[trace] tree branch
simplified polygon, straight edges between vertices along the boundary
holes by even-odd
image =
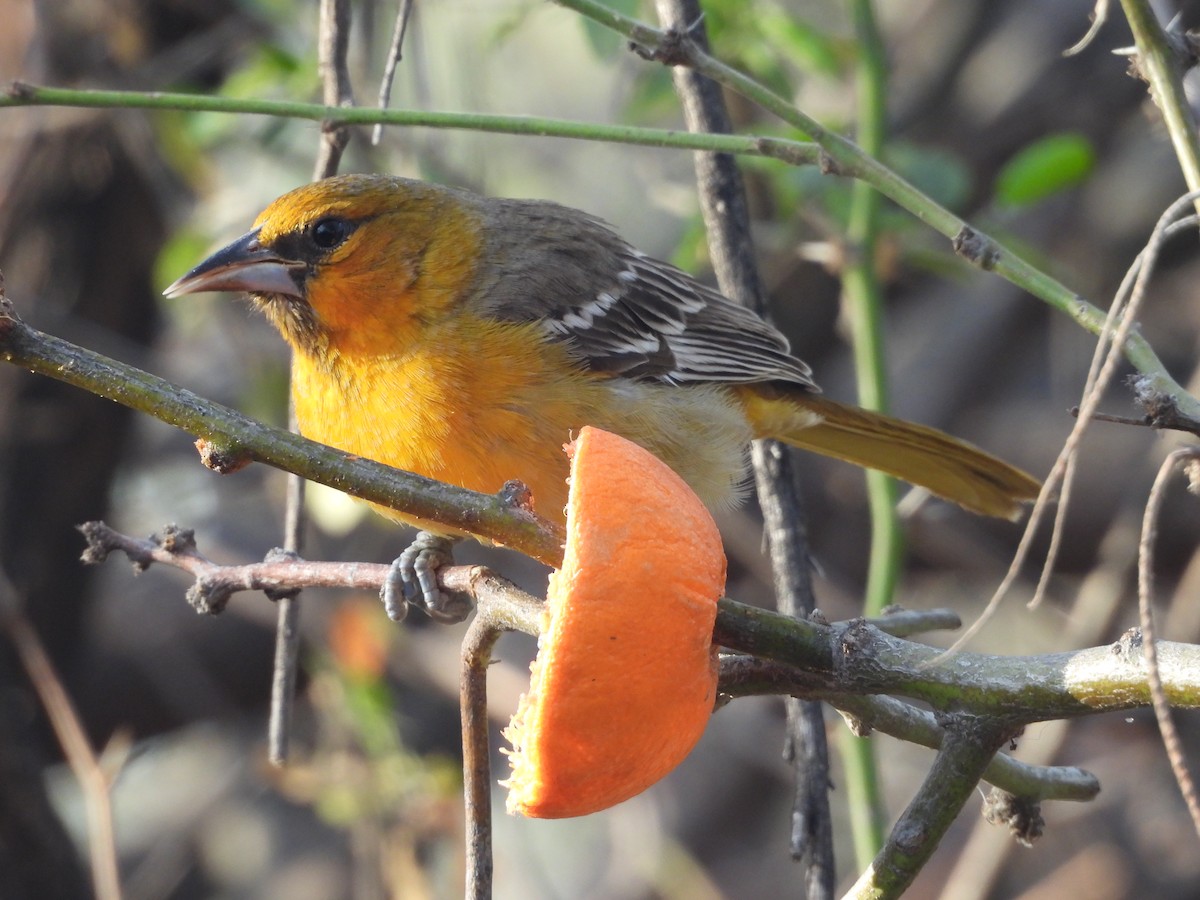
[[[962,710],[977,716],[990,716],[1010,726],[1149,706],[1150,698],[1139,632],[1130,630],[1116,644],[1072,652],[1026,656],[1007,656],[962,652],[946,663],[934,664],[941,651],[887,634],[877,624],[887,625],[887,618],[826,624],[795,618],[723,598],[719,601],[713,641],[720,646],[778,664],[757,671],[754,680],[743,673],[737,692],[824,696],[888,694],[924,701],[939,710]],[[220,566],[198,553],[188,531],[171,527],[149,541],[119,534],[103,524],[90,523],[82,528],[90,543],[84,561],[98,562],[115,550],[128,554],[138,572],[156,561],[180,568],[196,576],[200,611],[215,612],[237,590],[283,591],[311,587],[345,587],[378,591],[390,566],[366,563],[325,563],[277,557],[247,566]],[[1176,707],[1200,708],[1200,646],[1159,641],[1158,650],[1165,694]],[[455,566],[438,571],[444,587],[488,602],[483,593],[504,582],[479,567]],[[523,612],[512,617],[504,627],[537,635],[541,620]],[[930,612],[937,619],[953,613]],[[528,594],[512,594],[527,603]]]
[[[210,401],[148,373],[31,328],[18,318],[10,301],[0,295],[0,360],[55,378],[150,415],[198,437],[207,451],[219,461],[211,466],[229,472],[251,461],[263,462],[371,502],[445,525],[447,530],[465,533],[514,549],[552,566],[562,562],[563,530],[512,502],[511,491],[489,496],[436,481],[361,458],[256,421],[236,411]]]

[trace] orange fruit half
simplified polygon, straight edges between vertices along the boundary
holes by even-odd
[[[508,812],[542,818],[577,816],[602,810],[640,793],[678,765],[698,741],[713,710],[717,685],[716,649],[711,641],[717,602],[724,589],[726,562],[718,530],[707,510],[683,480],[648,451],[617,435],[586,426],[566,452],[572,457],[566,545],[563,567],[551,576],[538,654],[531,668],[531,685],[504,735],[511,743]]]

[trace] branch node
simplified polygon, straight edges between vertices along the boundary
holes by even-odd
[[[1132,627],[1125,631],[1109,648],[1111,653],[1126,663],[1132,665],[1140,665],[1143,636],[1140,628]]]
[[[864,618],[858,617],[847,622],[841,636],[839,644],[843,656],[848,657],[857,656],[869,646],[871,638],[870,631],[870,626]]]
[[[84,537],[87,545],[80,558],[84,564],[91,565],[103,563],[112,551],[119,549],[118,543],[114,539],[112,530],[101,521],[90,521],[78,525],[77,529]]]
[[[704,20],[702,16],[685,29],[672,28],[662,31],[657,46],[650,47],[635,41],[630,42],[630,49],[643,59],[660,63],[670,67],[690,65],[694,59],[696,46],[689,34]]]
[[[994,787],[985,798],[982,810],[983,817],[989,824],[1006,826],[1016,841],[1023,846],[1030,847],[1044,832],[1045,823],[1040,810],[1040,805],[1035,799],[1019,797]]]
[[[818,159],[818,169],[822,175],[842,176],[844,173],[842,166],[823,148],[819,150]]]
[[[865,721],[849,713],[842,712],[842,717],[852,735],[859,738],[868,738],[873,732],[872,726]]]
[[[1200,435],[1200,421],[1181,412],[1176,396],[1159,389],[1154,378],[1144,375],[1134,375],[1127,379],[1127,384],[1134,394],[1135,402],[1142,407],[1146,414],[1146,423],[1151,427],[1161,430],[1175,430]]]
[[[189,604],[198,614],[217,615],[224,611],[234,591],[229,584],[220,580],[201,575],[185,593],[185,598]]]
[[[9,85],[5,93],[10,99],[21,101],[28,101],[33,99],[35,95],[35,89],[33,85],[19,80],[14,80]]]
[[[1179,26],[1179,17],[1163,28],[1163,35],[1172,57],[1172,62],[1176,65],[1181,76],[1197,66],[1200,61],[1200,33],[1193,31],[1184,31]],[[1129,77],[1150,84],[1150,79],[1142,63],[1142,57],[1135,45],[1113,49],[1112,54],[1126,57],[1129,61],[1126,73]]]
[[[526,484],[519,480],[514,479],[505,482],[497,496],[502,506],[506,508],[518,510],[529,513],[534,513],[533,494]]]
[[[301,558],[297,552],[278,547],[269,550],[264,556],[263,563],[293,563],[300,562]],[[294,598],[300,594],[300,588],[264,588],[263,592],[271,602],[277,602],[281,600]]]
[[[992,239],[968,226],[964,226],[952,239],[952,246],[955,252],[972,264],[986,271],[991,271],[1000,259],[1000,249]]]
[[[199,453],[201,462],[204,466],[222,475],[232,474],[244,468],[253,461],[253,454],[241,447],[215,443],[207,438],[200,438],[195,441],[195,445]]]
[[[150,539],[166,552],[176,555],[193,554],[197,552],[194,529],[183,528],[173,523],[167,525],[159,532],[152,535]]]
[[[5,296],[4,291],[3,275],[0,271],[0,343],[6,340],[11,333],[21,321],[11,300]]]

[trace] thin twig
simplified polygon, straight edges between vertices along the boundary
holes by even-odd
[[[401,0],[381,81],[378,100],[379,109],[386,109],[389,105],[395,73],[402,56],[402,48],[407,28],[414,6],[413,0]],[[382,139],[383,124],[376,123],[372,131],[371,144],[376,147]]]
[[[1091,16],[1092,20],[1088,29],[1081,39],[1061,53],[1065,58],[1077,55],[1087,48],[1098,35],[1107,20],[1109,5],[1109,0],[1096,0]]]
[[[835,877],[831,815],[828,798],[829,762],[823,711],[819,703],[786,698],[788,733],[784,754],[792,765],[795,782],[790,849],[794,858],[805,861],[807,896],[816,900],[833,896]],[[767,306],[756,263],[743,180],[733,155],[697,151],[694,163],[711,259],[722,293],[762,314]],[[783,445],[756,442],[752,454],[760,504],[763,510],[778,607],[785,614],[804,617],[815,609],[803,505],[792,475],[790,453]],[[734,129],[719,84],[687,67],[676,67],[672,74],[690,132],[729,133]],[[707,51],[707,35],[699,0],[657,0],[658,16],[664,25]]]
[[[713,642],[732,650],[784,664],[773,669],[775,693],[789,693],[797,686],[808,692],[894,694],[928,702],[939,708],[955,708],[1023,723],[1135,708],[1150,703],[1139,651],[1126,640],[1111,646],[1035,656],[1012,656],[963,653],[946,665],[930,666],[937,649],[890,635],[862,619],[824,625],[723,599],[719,601]],[[138,572],[156,561],[187,571],[197,580],[188,593],[204,598],[199,611],[212,613],[237,590],[280,591],[310,587],[340,587],[378,591],[391,568],[385,564],[316,562],[273,556],[269,561],[241,566],[220,566],[198,552],[187,530],[169,529],[155,539],[140,539],[121,534],[98,522],[81,528],[90,543],[83,560],[98,563],[114,550],[128,554]],[[1175,706],[1200,708],[1200,646],[1164,642],[1158,647],[1166,692]],[[454,566],[439,570],[439,584],[446,590],[466,593],[483,602],[478,592],[495,584],[482,576],[480,567]],[[537,634],[538,622],[527,617],[513,620],[512,628]]]
[[[6,91],[0,88],[0,108],[23,106],[52,106],[70,108],[167,110],[292,118],[341,125],[383,125],[468,130],[477,132],[547,138],[551,137],[658,148],[691,150],[704,149],[777,159],[790,165],[814,165],[820,163],[821,151],[814,143],[760,135],[727,135],[691,134],[680,130],[588,122],[527,115],[505,115],[406,109],[381,110],[373,107],[337,107],[304,102],[179,93],[73,89],[12,82]]]
[[[493,647],[502,633],[483,614],[477,614],[468,629],[462,645],[460,698],[465,809],[466,867],[465,897],[469,900],[490,900],[492,895],[493,863],[491,826],[491,790],[489,728],[487,710],[486,677]]]
[[[299,665],[301,600],[298,591],[289,591],[277,596],[278,603],[268,722],[268,761],[279,767],[287,762]],[[304,551],[304,501],[306,481],[295,473],[287,473],[283,552],[300,556]],[[298,431],[293,405],[289,403],[289,430]]]
[[[299,659],[301,601],[297,591],[278,596],[277,621],[268,724],[268,760],[275,765],[283,765],[287,758]],[[350,9],[349,0],[322,0],[319,16],[318,55],[325,101],[329,105],[352,105],[353,99],[347,61]],[[303,551],[305,480],[294,473],[288,473],[284,529],[284,552],[300,555]],[[336,174],[342,154],[350,139],[346,126],[330,126],[327,122],[323,127],[314,174],[314,181]],[[293,405],[289,403],[288,428],[292,431],[299,432]]]
[[[502,632],[515,630],[535,634],[541,627],[543,605],[508,582],[477,568],[468,592],[478,598],[477,613],[466,633],[462,647],[460,697],[463,756],[464,790],[466,810],[466,900],[489,900],[492,894],[493,867],[490,756],[486,677],[491,660],[491,651]]]
[[[1035,609],[1042,600],[1061,545],[1074,477],[1078,467],[1078,453],[1082,440],[1117,369],[1125,341],[1134,328],[1148,292],[1148,286],[1162,246],[1175,232],[1185,207],[1193,203],[1200,193],[1192,193],[1172,204],[1158,220],[1145,247],[1137,256],[1116,292],[1091,360],[1075,422],[1043,490],[1046,494],[1054,477],[1061,477],[1060,499],[1056,512],[1051,542],[1035,593],[1027,605]],[[1036,508],[1026,534],[1036,529]],[[1187,216],[1184,221],[1194,221],[1195,216]]]
[[[803,696],[818,695],[841,713],[851,728],[860,735],[882,733],[903,741],[938,750],[945,733],[935,714],[898,699],[885,696],[864,696],[802,690],[778,664],[740,655],[724,655],[721,660],[720,691],[731,697],[757,696],[776,691],[782,682],[787,681]],[[1036,801],[1054,800],[1084,802],[1094,799],[1100,791],[1099,779],[1078,767],[1033,765],[998,753],[981,779],[1016,795]]]
[[[93,749],[72,702],[36,631],[23,613],[15,588],[0,570],[0,627],[8,636],[41,702],[71,770],[80,786],[86,813],[89,856],[93,890],[98,900],[119,900],[122,896],[117,860],[117,850],[110,791],[111,780]]]
[[[329,107],[348,107],[354,104],[353,92],[348,67],[348,52],[351,12],[350,0],[321,0],[319,16],[318,64],[322,79],[324,104]],[[346,123],[327,120],[322,123],[322,139],[314,169],[314,181],[336,175],[342,154],[349,142],[350,133]]]
[[[1147,0],[1120,0],[1137,46],[1136,73],[1147,81],[1152,99],[1160,111],[1186,183],[1195,200],[1200,200],[1200,138],[1197,134],[1197,124],[1183,80],[1185,68],[1179,54],[1181,47],[1178,40],[1181,35],[1173,29],[1170,34],[1159,22],[1153,4]]]
[[[1133,332],[1164,240],[1175,232],[1172,227],[1180,215],[1200,196],[1198,192],[1188,194],[1172,203],[1158,220],[1144,248],[1126,274],[1105,319],[1093,356],[1076,420],[1039,494],[1008,571],[979,616],[943,654],[942,660],[956,653],[972,639],[990,619],[1015,582],[1031,551],[1035,534],[1056,490],[1061,486],[1064,497],[1057,514],[1054,534],[1060,535],[1077,454],[1084,435],[1107,387],[1114,376],[1122,357],[1122,349]],[[1045,584],[1047,571],[1053,568],[1054,560],[1051,555],[1045,562],[1041,583]],[[1051,544],[1055,552],[1059,544],[1057,537]]]
[[[1154,547],[1157,536],[1159,515],[1166,493],[1167,483],[1177,467],[1194,467],[1200,459],[1200,449],[1190,448],[1172,452],[1160,467],[1148,499],[1144,514],[1141,538],[1139,542],[1138,575],[1139,618],[1142,635],[1142,650],[1145,660],[1153,707],[1170,764],[1192,820],[1194,829],[1200,836],[1200,803],[1179,734],[1173,719],[1169,701],[1164,690],[1158,658],[1153,612],[1154,580]]]

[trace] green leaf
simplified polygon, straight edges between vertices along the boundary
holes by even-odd
[[[1026,146],[1001,169],[995,184],[995,197],[1000,204],[1011,207],[1030,205],[1079,184],[1089,175],[1095,164],[1095,152],[1090,141],[1082,135],[1075,133],[1060,133],[1048,136]]]

